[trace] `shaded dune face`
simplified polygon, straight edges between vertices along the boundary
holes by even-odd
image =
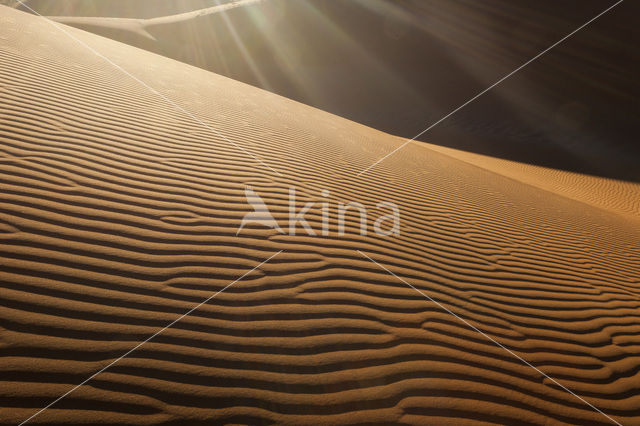
[[[271,0],[190,19],[146,23],[146,29],[155,39],[140,37],[138,31],[80,20],[64,22],[239,80],[395,135],[411,138],[611,5],[595,0],[559,4],[555,1],[493,0],[487,2],[393,1]],[[420,138],[442,146],[565,170],[636,181],[640,179],[635,162],[640,155],[636,142],[637,90],[637,51],[629,41],[637,38],[638,2],[625,2]],[[50,14],[62,14],[43,4],[34,3]]]
[[[48,0],[27,0],[25,4],[44,15],[50,15],[63,16],[70,15],[74,16],[122,18],[151,18],[159,16],[177,14],[217,5],[238,2],[238,0],[138,0],[134,1],[126,0],[66,0],[62,2],[52,2]],[[1,0],[5,4],[14,5],[18,10],[28,11],[27,7],[18,5],[18,0]]]
[[[0,393],[2,425],[19,423],[278,251],[284,251],[34,419],[47,424],[214,424],[218,423],[281,424],[612,424],[609,420],[359,254],[359,249],[622,424],[636,424],[640,415],[640,235],[636,221],[493,173],[414,143],[358,178],[357,174],[404,140],[206,71],[71,28],[64,30],[173,101],[178,109],[40,18],[0,7]],[[330,237],[284,234],[251,223],[235,236],[243,217],[251,209],[245,198],[246,185],[258,192],[277,221],[287,230],[289,187],[296,187],[298,204],[317,201],[306,217],[313,229],[320,230],[322,190],[330,191]],[[384,200],[396,203],[402,212],[400,236],[360,235],[357,215],[347,215],[345,236],[336,236],[336,202],[358,201],[371,211]]]

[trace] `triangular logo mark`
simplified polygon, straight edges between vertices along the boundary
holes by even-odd
[[[273,216],[271,214],[267,206],[259,195],[249,186],[245,186],[245,196],[248,203],[253,207],[254,211],[248,213],[244,216],[241,224],[236,234],[237,236],[247,223],[256,223],[268,227],[276,229],[279,233],[284,233]]]

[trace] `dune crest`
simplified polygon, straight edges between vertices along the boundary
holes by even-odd
[[[72,26],[89,31],[109,34],[112,32],[124,31],[142,37],[146,39],[155,41],[155,37],[149,33],[149,29],[155,26],[164,25],[178,24],[182,22],[230,10],[238,7],[242,7],[261,2],[265,0],[240,0],[193,11],[172,15],[145,19],[106,17],[87,17],[65,16],[48,16],[49,19],[63,24]]]
[[[79,43],[43,19],[0,6],[0,143],[7,158],[29,158],[30,167],[17,168],[11,161],[0,161],[0,218],[4,232],[0,241],[0,424],[18,424],[280,250],[276,257],[33,419],[33,424],[362,424],[612,424],[610,420],[477,333],[356,252],[362,251],[622,424],[636,424],[640,415],[640,232],[635,224],[616,214],[505,177],[413,143],[359,178],[356,174],[402,143],[401,139],[247,85],[70,27],[63,27]],[[279,224],[286,224],[289,188],[296,187],[297,208],[316,202],[306,218],[312,228],[321,229],[321,201],[358,202],[371,211],[381,199],[396,203],[402,213],[400,236],[361,235],[359,216],[348,213],[345,236],[291,235],[249,223],[235,236],[245,214],[252,211],[244,195],[247,185],[257,192]],[[85,44],[180,106],[176,108],[86,48]],[[337,210],[331,209],[330,229],[337,227]],[[213,134],[184,111],[216,130]]]

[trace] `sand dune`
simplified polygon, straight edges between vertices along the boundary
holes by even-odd
[[[144,19],[122,18],[87,17],[65,16],[51,16],[49,18],[55,21],[76,26],[84,25],[90,23],[96,25],[100,25],[106,22],[112,22],[115,24],[120,24],[126,26],[129,21],[138,21],[144,26],[151,26],[165,24],[178,24],[182,22],[219,13],[239,7],[245,7],[265,0],[238,0],[205,8],[167,16]]]
[[[57,16],[49,16],[49,19],[54,21],[86,30],[117,38],[121,36],[137,38],[141,37],[152,41],[157,42],[156,38],[149,32],[154,26],[178,25],[187,22],[223,12],[239,7],[243,7],[262,2],[264,0],[241,0],[197,10],[161,17],[143,19],[131,18],[109,17]],[[137,44],[143,42],[139,40]]]
[[[30,421],[35,424],[519,424],[615,424],[606,417],[358,253],[363,252],[620,423],[640,424],[640,231],[632,218],[505,176],[414,142],[360,177],[356,174],[402,143],[402,139],[206,71],[66,26],[69,37],[41,18],[0,7],[0,402],[0,424],[18,424],[280,250],[278,255]],[[295,186],[298,209],[310,201],[317,201],[306,217],[313,229],[321,230],[321,201],[329,203],[330,235],[285,234],[251,223],[235,236],[246,212],[245,186],[258,192],[282,227],[288,231],[288,190]],[[399,236],[360,235],[358,215],[348,214],[346,235],[337,235],[336,203],[357,201],[379,216],[378,201],[393,201],[402,211]],[[140,85],[136,78],[159,92],[161,96]]]
[[[262,2],[237,2],[223,7],[145,20],[58,16],[54,19],[242,81],[395,135],[412,137],[615,2],[592,0],[571,3],[552,0],[488,0],[482,3],[432,0],[378,0],[356,1],[311,0],[271,0]],[[632,89],[637,79],[632,65],[639,57],[628,41],[639,37],[635,16],[640,13],[640,3],[625,1],[617,7],[418,139],[442,146],[563,170],[640,182],[636,160],[640,155],[636,141],[637,101]],[[42,14],[56,15],[89,12],[79,4],[35,1],[32,6]],[[109,0],[91,1],[102,13],[123,14],[128,6]],[[164,12],[159,5],[156,17]]]

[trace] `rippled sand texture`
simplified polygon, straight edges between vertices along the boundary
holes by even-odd
[[[0,7],[0,423],[16,425],[278,251],[283,252],[32,420],[49,424],[212,424],[221,423],[338,424],[370,423],[435,424],[612,424],[610,420],[355,251],[362,251],[622,424],[640,424],[640,233],[634,218],[536,187],[413,143],[360,177],[356,174],[399,145],[403,140],[220,76],[71,28],[64,28],[77,42],[40,18]],[[298,207],[316,200],[307,217],[312,227],[320,231],[321,201],[329,202],[330,236],[288,235],[251,223],[235,236],[248,207],[244,192],[246,184],[260,194],[282,227],[287,230],[289,186],[295,186]],[[393,201],[402,209],[400,236],[359,235],[359,217],[350,209],[345,236],[337,236],[337,202],[361,201],[369,210],[368,227],[387,210],[375,208],[379,201]],[[89,46],[163,95],[155,94],[82,45]]]

